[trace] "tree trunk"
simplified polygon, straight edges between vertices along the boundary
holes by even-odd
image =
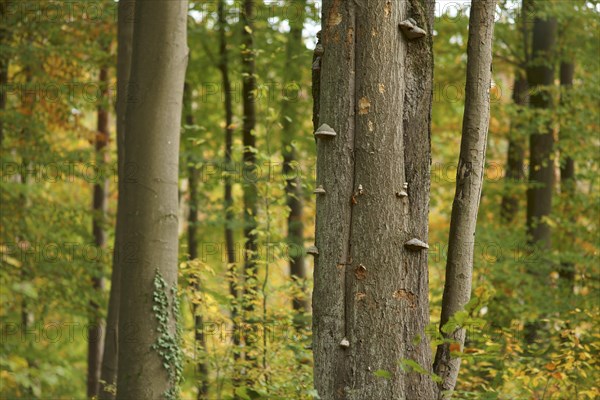
[[[23,217],[19,222],[17,242],[26,249],[28,249],[34,236],[30,233],[28,219],[24,217],[32,206],[32,203],[28,195],[29,191],[26,189],[19,195]],[[25,385],[27,397],[34,398],[34,393],[41,390],[40,380],[36,378],[36,374],[32,373],[38,366],[37,360],[33,355],[33,342],[28,340],[26,344],[28,349],[24,357],[27,365],[27,375],[29,382]],[[35,140],[34,129],[30,123],[21,129],[21,141],[26,145],[22,148],[21,159],[21,164],[28,171],[32,169],[33,165],[30,160],[31,155],[28,150]],[[35,327],[37,321],[33,308],[27,296],[21,296],[21,326],[22,332],[28,332],[31,327]],[[30,259],[24,258],[22,263],[20,277],[22,282],[29,283],[34,279],[34,266]],[[21,106],[25,111],[25,115],[34,115],[35,109],[35,96],[21,96]],[[23,69],[25,77],[25,86],[26,90],[33,90],[34,86],[32,74],[32,69],[30,65],[24,64]],[[29,180],[28,173],[23,173],[19,175],[21,184],[26,187],[33,183]],[[27,38],[30,45],[31,43],[31,38]]]
[[[138,1],[135,6],[136,19],[133,40],[131,74],[126,115],[124,205],[124,237],[128,241],[122,246],[126,250],[121,271],[121,283],[122,291],[119,321],[119,347],[117,399],[169,399],[177,397],[177,385],[181,377],[182,362],[176,325],[178,313],[177,287],[178,233],[178,161],[184,81],[188,55],[187,40],[187,0],[176,1]]]
[[[529,89],[527,79],[523,71],[524,66],[528,65],[530,57],[529,46],[530,48],[530,24],[529,19],[532,9],[532,0],[522,0],[521,14],[519,20],[522,44],[523,48],[523,66],[519,65],[517,71],[513,91],[513,103],[520,107],[526,107],[529,103]],[[512,123],[508,147],[505,179],[510,184],[524,181],[525,177],[524,169],[525,149],[525,141],[521,131],[523,129],[521,121],[518,123]],[[509,187],[505,192],[502,198],[501,209],[501,220],[508,223],[513,221],[517,214],[519,209],[519,197],[511,191]]]
[[[530,242],[542,249],[549,249],[551,245],[551,233],[550,226],[543,220],[550,215],[554,185],[554,163],[553,154],[554,140],[552,127],[549,122],[541,131],[532,133],[530,137],[530,162],[529,187],[527,191],[527,230]],[[531,89],[530,107],[534,109],[546,110],[552,107],[551,93],[546,87],[553,84],[554,78],[553,54],[555,50],[557,23],[555,19],[541,19],[536,17],[533,28],[532,58],[527,72],[528,82]]]
[[[293,142],[295,138],[300,136],[299,129],[301,125],[298,110],[298,103],[302,74],[297,59],[305,49],[303,44],[302,37],[304,18],[300,18],[295,12],[289,21],[290,25],[286,53],[286,61],[284,71],[284,84],[286,88],[286,97],[283,98],[281,108],[283,171],[286,182],[285,190],[286,196],[286,203],[290,210],[288,217],[288,239],[290,276],[302,289],[301,295],[293,297],[292,305],[298,325],[301,325],[302,315],[309,312],[309,304],[306,294],[306,272],[304,252],[303,196],[302,184],[296,166],[297,159],[296,150]],[[292,3],[302,11],[301,15],[304,16],[305,0]],[[294,84],[294,91],[289,89]]]
[[[4,134],[4,113],[6,108],[8,81],[8,77],[9,59],[8,52],[5,51],[0,57],[0,117],[0,150],[2,149]],[[0,46],[6,46],[8,42],[10,31],[5,26],[0,26]],[[4,24],[8,22],[6,18],[7,16],[7,2],[1,0],[0,5],[0,17]]]
[[[233,208],[232,180],[230,176],[226,174],[224,184],[225,228],[224,232],[228,269],[230,279],[229,284],[229,291],[232,298],[231,311],[231,318],[233,325],[233,354],[234,370],[232,379],[234,391],[239,385],[239,379],[236,365],[239,358],[240,340],[238,325],[239,307],[239,301],[233,224],[235,219]],[[231,172],[234,168],[232,162],[233,136],[234,132],[233,123],[233,113],[231,83],[229,75],[229,67],[226,32],[227,21],[225,0],[219,0],[218,7],[219,33],[219,51],[220,55],[219,68],[222,78],[224,97],[225,130],[224,128],[225,138],[224,161],[226,170]]]
[[[197,236],[199,199],[198,195],[199,173],[194,157],[190,155],[188,159],[189,208],[187,232],[189,259],[194,260],[198,258],[198,238]],[[204,328],[203,319],[200,308],[197,303],[193,303],[192,309],[194,320],[195,338],[195,348],[204,351],[205,347]],[[203,354],[196,363],[196,370],[199,376],[198,393],[198,400],[206,399],[208,394],[208,370]],[[192,111],[192,97],[191,88],[186,81],[184,93],[185,124],[189,126],[195,125],[195,120]],[[198,276],[192,285],[193,291],[199,293],[202,289]]]
[[[443,329],[453,316],[464,308],[470,299],[471,293],[475,233],[484,175],[485,161],[490,114],[490,97],[493,35],[496,0],[482,0],[472,3],[469,20],[469,35],[467,53],[467,67],[465,107],[460,152],[456,180],[456,188],[452,211],[446,269],[446,277],[442,302],[440,329],[444,338],[458,343],[462,352],[466,332],[463,327],[449,332]],[[443,393],[454,390],[458,376],[461,359],[451,354],[451,343],[444,343],[438,346],[433,371],[443,379],[439,384],[440,398],[450,398],[450,394]]]
[[[88,360],[87,393],[88,398],[97,397],[99,393],[105,322],[100,316],[99,304],[93,299],[90,303],[90,312],[88,330]],[[99,82],[101,91],[100,102],[97,111],[97,129],[95,141],[96,167],[103,171],[108,163],[108,153],[107,149],[110,137],[109,128],[109,114],[106,108],[109,96],[108,85],[108,69],[104,67],[100,69]],[[102,250],[100,254],[104,253],[106,246],[106,232],[109,184],[108,178],[99,177],[100,181],[95,183],[93,189],[93,214],[92,231],[96,248]],[[102,257],[97,262],[92,273],[92,282],[95,296],[99,297],[103,296],[104,282],[102,267]]]
[[[425,332],[429,319],[427,251],[404,244],[411,239],[428,240],[428,214],[431,160],[429,135],[432,86],[432,30],[434,2],[417,0],[399,2],[359,0],[355,1],[323,0],[322,37],[324,52],[321,59],[319,123],[333,127],[336,137],[317,135],[317,185],[322,185],[326,193],[317,196],[315,284],[313,299],[313,347],[315,366],[315,386],[322,399],[435,399],[436,386],[428,376],[402,372],[398,363],[409,358],[430,372],[431,354]],[[401,30],[398,24],[410,17],[427,32],[425,37],[419,37],[419,31]],[[375,375],[378,370],[388,371],[389,380]],[[328,131],[329,127],[321,125],[320,130]]]
[[[106,329],[101,371],[102,390],[99,391],[99,399],[104,400],[111,400],[115,398],[118,358],[118,329],[120,294],[120,270],[124,260],[126,249],[123,238],[124,224],[123,219],[125,171],[124,165],[125,161],[125,115],[128,96],[127,92],[131,65],[132,42],[134,22],[133,18],[135,0],[120,0],[118,6],[118,43],[117,66],[117,93],[116,116],[118,195],[117,214],[113,252],[113,263],[111,277],[111,284],[106,325]]]
[[[575,160],[566,154],[561,165],[560,172],[561,186],[561,190],[567,200],[567,204],[565,204],[565,213],[568,217],[573,214],[568,199],[573,199],[575,196],[576,183],[575,176]],[[562,62],[560,66],[560,82],[564,92],[569,91],[573,85],[575,66],[574,62]],[[575,269],[572,262],[561,262],[560,276],[568,282],[572,287],[575,277]],[[561,99],[561,103],[566,104],[566,92]],[[561,130],[566,129],[566,127],[562,127]],[[565,236],[572,237],[570,234]]]
[[[524,139],[521,135],[522,124],[517,123],[513,123],[511,129],[507,154],[507,159],[505,180],[510,184],[514,184],[523,181],[525,177],[524,171],[525,143]],[[510,186],[505,192],[502,198],[501,209],[501,217],[504,222],[509,222],[513,221],[519,210],[519,196],[512,193]],[[527,106],[529,97],[527,79],[519,73],[515,81],[513,91],[513,103],[518,106]]]
[[[255,18],[254,0],[244,0],[242,11],[242,64],[243,84],[242,88],[243,104],[243,141],[244,151],[243,155],[244,167],[243,175],[244,183],[244,192],[243,196],[244,208],[244,279],[245,277],[243,296],[244,322],[250,324],[251,316],[255,308],[256,296],[258,289],[257,273],[258,247],[257,225],[256,218],[258,192],[257,194],[256,156],[255,152],[256,144],[255,136],[256,116],[256,86],[255,65],[253,41],[253,22]],[[247,351],[245,355],[247,360],[251,361],[253,365],[257,366],[255,357],[251,355],[250,346],[246,346]],[[248,380],[248,385],[252,385],[252,380]],[[250,328],[257,329],[256,325]]]

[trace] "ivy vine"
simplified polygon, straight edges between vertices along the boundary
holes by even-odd
[[[176,400],[179,396],[179,385],[183,378],[183,360],[182,353],[180,349],[181,335],[181,328],[179,322],[179,299],[177,295],[177,287],[173,285],[170,289],[166,282],[158,270],[156,270],[154,279],[153,304],[153,311],[158,323],[157,331],[159,335],[156,341],[152,346],[152,349],[156,350],[161,358],[164,367],[167,371],[170,383],[169,388],[164,394],[165,398],[169,400]],[[174,334],[170,328],[169,322],[172,318],[176,323],[176,330]]]

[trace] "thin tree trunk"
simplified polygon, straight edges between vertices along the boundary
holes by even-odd
[[[284,84],[287,89],[286,96],[282,99],[281,112],[282,136],[283,172],[286,182],[285,190],[286,196],[286,203],[290,210],[288,217],[288,235],[287,242],[289,250],[289,259],[290,274],[293,280],[299,284],[302,289],[301,295],[293,297],[292,305],[298,325],[301,326],[302,315],[309,312],[309,302],[307,298],[305,281],[306,277],[306,272],[304,252],[303,221],[303,194],[301,181],[295,164],[297,160],[296,150],[293,143],[294,139],[300,136],[299,128],[301,127],[298,106],[300,87],[302,76],[298,58],[305,49],[303,44],[302,37],[304,18],[300,18],[296,12],[290,19],[290,31],[288,35],[284,73]],[[302,10],[301,16],[305,16],[304,9],[307,1],[301,0],[293,2],[294,6]],[[289,90],[294,85],[294,90]]]
[[[0,57],[0,133],[0,150],[2,149],[4,134],[4,113],[6,108],[8,81],[8,77],[9,59],[8,52],[5,51]],[[9,38],[10,31],[6,28],[7,20],[7,2],[3,0],[0,3],[0,19],[4,22],[3,26],[0,26],[0,45],[6,46]]]
[[[464,328],[459,328],[449,332],[443,329],[453,316],[464,309],[471,296],[474,244],[475,232],[483,182],[490,113],[490,97],[493,35],[496,0],[481,0],[471,4],[467,58],[466,92],[460,153],[456,181],[456,190],[452,210],[446,270],[446,278],[442,303],[440,330],[445,338],[457,342],[462,350],[466,333]],[[454,390],[460,367],[460,358],[451,355],[451,343],[443,343],[437,347],[434,372],[443,379],[439,384],[440,394],[439,398],[450,398],[450,394],[443,393]]]
[[[26,387],[27,395],[34,399],[35,385],[39,385],[39,381],[32,372],[37,366],[37,360],[31,355],[33,351],[31,342],[27,342],[29,350],[25,356],[25,360],[27,364],[27,375],[30,383]],[[36,322],[35,315],[29,302],[27,296],[22,296],[21,305],[21,322],[22,332],[28,332],[31,326]],[[34,142],[31,128],[29,126],[22,129],[21,140],[25,143],[25,147],[22,152],[21,165],[29,171],[33,167],[30,164],[28,150],[27,146]],[[31,245],[31,239],[27,219],[23,218],[21,222],[21,227],[20,231],[24,235],[18,238],[18,242],[27,248]],[[25,258],[21,268],[21,280],[24,282],[30,282],[33,278],[33,272],[31,263]],[[23,96],[21,100],[21,105],[30,115],[34,115],[35,97]],[[29,65],[25,65],[23,69],[25,76],[25,82],[26,90],[32,90],[32,70]],[[28,191],[24,190],[20,197],[24,216],[26,212],[31,206],[31,202],[27,195]],[[27,172],[20,175],[21,184],[26,186],[30,185]],[[28,42],[31,43],[31,38],[28,38]]]
[[[120,0],[118,6],[118,26],[117,85],[116,123],[118,192],[117,214],[113,250],[113,261],[111,277],[111,285],[109,299],[104,347],[101,370],[101,389],[98,396],[102,400],[111,400],[115,398],[118,360],[118,329],[120,294],[120,270],[124,260],[126,249],[124,245],[124,214],[123,210],[124,206],[125,162],[125,117],[128,98],[127,89],[128,89],[131,64],[132,41],[134,22],[135,0]]]
[[[119,322],[119,345],[117,399],[169,399],[177,397],[177,386],[181,377],[182,362],[176,325],[178,313],[177,287],[178,233],[178,162],[183,93],[188,54],[187,41],[187,19],[188,1],[138,1],[135,6],[136,20],[133,39],[132,60],[126,117],[125,157],[126,175],[124,185],[124,246],[127,250],[121,269],[121,295]]]
[[[552,127],[550,123],[537,132],[533,132],[530,137],[530,162],[529,187],[527,191],[527,230],[530,242],[542,249],[549,249],[551,245],[551,227],[543,220],[551,214],[552,198],[554,186],[554,163],[553,156],[554,140]],[[555,50],[557,23],[553,18],[544,20],[537,17],[534,22],[531,64],[528,68],[527,74],[529,86],[532,92],[530,99],[530,107],[534,109],[546,110],[552,108],[552,100],[550,91],[545,87],[553,84],[555,76],[553,62],[553,54]]]
[[[224,232],[228,269],[230,278],[229,289],[232,298],[231,313],[231,319],[233,323],[233,342],[234,348],[233,352],[234,370],[232,379],[234,390],[239,386],[239,379],[236,364],[240,357],[240,339],[238,326],[239,302],[234,235],[233,225],[235,218],[233,208],[232,180],[230,176],[226,174],[224,184],[225,228]],[[219,0],[218,7],[219,33],[219,51],[220,55],[219,68],[222,78],[224,96],[225,136],[224,162],[226,171],[233,170],[232,160],[233,138],[234,131],[233,124],[233,113],[231,83],[229,75],[229,67],[226,30],[227,23],[226,18],[225,0]]]
[[[243,104],[243,142],[244,150],[243,154],[244,168],[243,174],[244,184],[243,202],[244,206],[244,279],[245,277],[243,296],[244,322],[250,324],[249,320],[255,308],[258,286],[257,276],[258,244],[256,213],[257,209],[257,197],[256,156],[255,152],[256,146],[255,132],[256,122],[256,91],[255,58],[253,40],[253,23],[255,16],[254,0],[244,0],[242,8],[242,64],[243,84],[242,88]],[[251,354],[250,346],[246,346],[247,350],[245,356],[254,366],[258,365],[255,358]],[[252,379],[248,379],[247,384],[252,386]],[[256,325],[250,328],[257,329]]]
[[[565,204],[565,214],[569,216],[572,214],[568,200],[575,197],[576,182],[575,175],[575,163],[574,159],[567,155],[561,164],[560,172],[561,186],[561,190],[567,200],[567,204]],[[560,82],[564,92],[569,91],[573,85],[575,66],[574,62],[562,62],[560,66]],[[573,285],[575,277],[575,269],[572,262],[561,262],[560,276],[572,285]],[[565,93],[561,99],[561,103],[566,104]],[[564,126],[560,129],[566,129]],[[571,235],[566,236],[571,238]]]
[[[188,243],[189,259],[194,260],[198,258],[198,238],[197,236],[199,199],[198,195],[199,171],[196,165],[194,157],[190,155],[187,160],[188,170],[189,198],[189,210],[187,231],[188,235]],[[193,311],[195,335],[195,348],[204,352],[205,348],[204,328],[203,319],[200,308],[195,302],[192,307]],[[203,354],[196,363],[196,368],[199,378],[198,391],[197,400],[207,399],[208,393],[208,370]],[[186,81],[184,93],[184,99],[185,121],[186,125],[191,126],[195,125],[195,121],[192,111],[192,97],[191,88]],[[202,289],[198,276],[191,286],[195,293],[199,293]]]
[[[518,123],[512,122],[507,154],[507,159],[505,179],[509,185],[524,181],[525,177],[524,169],[525,149],[525,141],[521,133],[522,126]],[[511,192],[510,187],[502,197],[501,210],[502,221],[509,222],[513,221],[517,214],[519,209],[519,196]],[[513,103],[518,106],[527,106],[528,102],[528,87],[526,78],[519,73],[515,81],[513,91]]]
[[[88,398],[97,397],[99,393],[100,384],[105,322],[100,316],[99,304],[93,299],[90,303],[90,313],[88,329],[88,360],[87,393]],[[108,102],[108,69],[104,67],[100,69],[99,79],[101,95],[97,111],[97,129],[95,143],[96,161],[97,167],[102,171],[108,163],[108,153],[107,148],[110,136],[109,127],[109,114],[105,102]],[[95,183],[93,189],[93,216],[92,229],[95,246],[103,253],[106,247],[106,232],[109,184],[108,178],[100,178],[101,180]],[[104,282],[102,267],[102,260],[99,259],[93,271],[92,282],[96,297],[103,296]]]
[[[399,363],[409,358],[430,372],[431,354],[425,332],[429,319],[427,251],[404,244],[414,238],[427,243],[430,176],[430,118],[432,86],[432,42],[434,2],[417,0],[390,2],[323,0],[322,38],[324,52],[321,61],[319,114],[320,132],[334,130],[336,137],[317,135],[317,185],[322,185],[326,193],[317,195],[315,283],[313,298],[313,349],[315,365],[315,386],[322,399],[435,399],[436,386],[428,376],[403,372]],[[398,25],[410,17],[426,32],[425,37],[418,37],[420,31],[402,31]],[[388,371],[389,380],[376,376],[378,370]]]

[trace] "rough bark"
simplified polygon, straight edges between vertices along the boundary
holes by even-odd
[[[187,0],[175,1],[138,1],[135,6],[136,21],[133,38],[132,59],[125,126],[126,135],[125,139],[124,226],[125,250],[121,271],[121,295],[119,322],[119,345],[117,399],[152,399],[173,398],[176,392],[179,352],[176,337],[176,305],[178,238],[178,162],[184,79],[188,56],[187,39]]]
[[[90,312],[88,330],[88,351],[87,394],[88,398],[96,397],[99,393],[100,384],[105,322],[100,313],[100,305],[93,299],[90,303]],[[97,109],[97,129],[95,141],[96,166],[103,171],[108,163],[108,153],[107,148],[110,136],[109,127],[109,115],[106,105],[108,101],[108,69],[104,67],[100,69],[99,82],[101,90],[100,103]],[[102,251],[98,254],[103,254],[106,248],[107,240],[107,235],[105,228],[107,221],[109,182],[107,178],[101,179],[93,185],[93,213],[92,230],[95,246]],[[104,282],[101,257],[97,262],[92,273],[92,284],[95,296],[99,297],[103,296]]]
[[[287,205],[289,209],[287,224],[288,228],[287,239],[290,261],[289,259],[290,277],[302,287],[301,293],[293,298],[292,305],[298,325],[301,326],[302,315],[309,311],[309,301],[306,294],[306,271],[304,251],[303,197],[302,184],[298,173],[296,149],[293,143],[295,137],[299,137],[301,124],[298,107],[300,87],[300,83],[302,79],[301,67],[298,63],[298,58],[304,49],[302,38],[306,1],[302,0],[293,2],[294,6],[302,10],[301,17],[296,13],[292,14],[286,52],[286,61],[284,71],[284,84],[287,89],[286,94],[282,101],[281,108],[283,172],[286,181],[285,191]]]
[[[406,359],[414,360],[430,372],[431,355],[424,331],[429,319],[427,252],[408,249],[402,244],[414,237],[427,242],[430,171],[430,118],[432,87],[432,45],[433,1],[353,1],[325,0],[323,4],[322,33],[323,54],[320,75],[319,123],[331,126],[337,134],[333,139],[317,138],[317,185],[322,185],[327,193],[317,196],[315,283],[313,298],[313,347],[315,366],[315,386],[322,399],[435,399],[436,388],[429,376],[402,372],[399,363]],[[399,24],[410,16],[428,33],[426,37],[409,40],[399,28]],[[389,371],[390,379],[384,379],[373,374],[378,370]],[[407,182],[408,198],[399,196]]]
[[[541,249],[549,249],[551,245],[551,228],[543,219],[551,214],[552,198],[554,186],[554,139],[551,123],[547,123],[541,130],[532,133],[530,137],[530,160],[529,187],[527,191],[527,230],[530,242]],[[553,84],[555,75],[552,59],[556,43],[557,22],[554,18],[546,19],[535,18],[533,29],[532,50],[531,61],[527,71],[528,82],[531,89],[530,108],[544,110],[552,108],[552,101],[551,94],[547,87]]]
[[[520,132],[522,128],[521,124],[516,123],[512,123],[508,147],[505,180],[512,184],[524,181],[525,177],[524,169],[525,151],[525,141]],[[501,210],[502,221],[509,222],[513,221],[519,210],[519,196],[508,189],[502,197]],[[524,76],[518,75],[515,81],[513,91],[513,103],[518,106],[522,107],[527,106],[529,100],[527,80]]]
[[[560,169],[561,191],[567,203],[565,205],[565,215],[572,215],[571,205],[568,202],[575,197],[576,184],[575,175],[575,160],[567,154],[563,158]],[[561,98],[561,103],[566,104],[567,92],[572,88],[574,76],[575,68],[574,62],[562,62],[560,66],[560,83],[563,89],[563,95]],[[563,261],[561,264],[560,276],[568,282],[573,283],[575,278],[575,268],[572,262]],[[566,130],[566,127],[561,127],[561,130]],[[567,234],[566,237],[573,237]]]
[[[98,396],[102,400],[111,400],[115,398],[115,394],[118,360],[118,329],[120,294],[120,271],[124,258],[125,248],[123,244],[123,237],[124,223],[123,219],[125,171],[124,167],[125,159],[125,116],[128,97],[127,93],[131,64],[132,41],[134,22],[135,0],[120,0],[118,6],[118,21],[117,81],[116,128],[117,150],[117,160],[118,192],[117,213],[113,251],[113,262],[111,276],[111,283],[108,308],[103,356],[101,370],[101,389]]]
[[[472,3],[469,20],[469,35],[467,53],[467,66],[465,106],[459,159],[456,180],[456,189],[452,208],[445,282],[440,323],[440,330],[445,339],[458,343],[462,351],[466,334],[465,329],[459,328],[448,332],[444,327],[456,313],[462,311],[470,299],[471,293],[475,233],[484,175],[485,161],[490,114],[490,97],[493,35],[496,0],[483,0]],[[441,377],[439,398],[450,398],[450,393],[455,387],[460,367],[461,358],[451,355],[451,343],[443,343],[438,346],[434,366],[434,372]]]

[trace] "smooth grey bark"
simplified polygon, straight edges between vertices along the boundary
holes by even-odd
[[[111,400],[115,398],[118,361],[118,329],[120,294],[120,272],[126,251],[123,245],[125,223],[123,219],[125,171],[124,165],[125,161],[125,118],[128,95],[127,94],[131,65],[131,60],[135,4],[135,0],[120,0],[118,4],[118,13],[117,36],[118,45],[117,56],[117,92],[116,115],[117,161],[118,190],[117,213],[113,251],[113,262],[111,276],[111,283],[104,341],[104,348],[101,369],[101,386],[98,396],[100,400]]]
[[[530,243],[541,249],[549,249],[551,245],[551,228],[543,219],[551,214],[555,178],[554,169],[554,139],[551,123],[549,122],[539,131],[531,133],[530,140],[529,187],[527,191],[527,231]],[[548,86],[553,85],[555,76],[554,66],[552,60],[556,45],[557,20],[553,18],[546,19],[536,18],[533,27],[532,52],[530,65],[527,71],[528,82],[531,90],[530,107],[534,109],[546,110],[552,108],[552,98]]]
[[[432,41],[434,1],[417,0],[393,2],[360,0],[354,1],[324,0],[321,38],[324,49],[320,69],[319,124],[329,124],[337,134],[330,139],[317,138],[317,185],[322,185],[326,193],[317,196],[315,276],[313,298],[313,342],[315,387],[322,399],[434,399],[437,388],[429,376],[405,372],[399,366],[400,360],[411,359],[430,372],[431,356],[425,328],[429,320],[427,250],[414,251],[402,245],[410,239],[428,240],[428,215],[431,159],[429,134],[433,73]],[[399,24],[410,17],[427,32],[426,37],[409,40],[399,28]],[[389,371],[390,379],[384,379],[373,374],[378,370]],[[408,197],[399,196],[406,182]]]
[[[490,114],[490,96],[493,34],[496,0],[482,0],[472,3],[469,20],[469,35],[467,53],[467,71],[465,95],[465,106],[459,159],[456,180],[456,189],[452,209],[445,281],[440,324],[440,330],[445,338],[458,343],[462,352],[465,338],[465,329],[461,328],[445,333],[442,329],[458,311],[462,311],[470,299],[471,293],[476,224],[483,183],[487,142]],[[453,390],[457,381],[461,359],[451,354],[450,343],[443,343],[438,346],[433,371],[442,378],[439,398],[450,398],[450,394],[445,393]]]
[[[287,206],[290,210],[287,221],[288,230],[287,241],[289,252],[289,266],[291,279],[300,286],[301,290],[300,294],[292,299],[292,307],[295,312],[294,318],[297,326],[302,326],[303,316],[309,312],[310,306],[306,291],[306,269],[304,251],[303,194],[301,178],[298,173],[296,149],[294,145],[294,139],[300,136],[300,118],[298,106],[302,71],[297,59],[305,49],[302,38],[306,1],[301,0],[291,3],[298,9],[302,10],[301,14],[292,13],[290,20],[290,31],[288,35],[286,51],[286,61],[284,71],[284,84],[288,89],[285,96],[282,100],[281,107],[283,171],[286,182],[285,189]],[[296,85],[295,90],[290,90],[291,85]]]
[[[567,154],[563,158],[560,169],[561,191],[567,201],[564,211],[566,215],[572,215],[571,205],[568,199],[573,199],[576,193],[575,160]],[[575,70],[575,62],[562,62],[560,65],[560,82],[563,92],[560,103],[567,104],[568,92],[572,89]],[[572,262],[564,261],[561,263],[560,276],[568,282],[572,286],[575,279],[575,267]],[[561,133],[569,128],[562,126]],[[571,235],[567,234],[567,237],[572,237]]]
[[[136,24],[134,28],[130,82],[126,114],[124,205],[123,211],[125,250],[121,271],[121,294],[119,324],[119,343],[117,399],[158,399],[174,397],[176,391],[177,371],[173,360],[177,358],[178,346],[176,342],[176,310],[174,306],[177,284],[178,238],[178,163],[184,80],[188,57],[187,38],[187,0],[174,1],[138,1],[135,5]],[[156,287],[156,280],[160,276],[167,287]],[[155,308],[168,308],[162,315]],[[157,304],[157,297],[169,304]],[[169,347],[156,349],[159,343]],[[163,318],[164,326],[159,323],[159,317]],[[161,356],[160,351],[169,353]]]
[[[88,350],[87,393],[88,399],[99,395],[105,326],[105,321],[101,316],[99,303],[92,300],[90,304],[90,310],[88,330]],[[109,113],[104,102],[108,102],[108,68],[102,67],[99,75],[100,91],[100,103],[97,108],[97,129],[95,141],[95,149],[96,165],[101,171],[108,163],[108,155],[107,148],[110,136],[109,127]],[[107,221],[109,181],[105,176],[93,185],[93,213],[92,230],[95,246],[101,250],[100,255],[105,252],[107,241],[107,234],[105,228]],[[103,297],[104,282],[101,259],[98,259],[92,272],[92,285],[96,296]]]

